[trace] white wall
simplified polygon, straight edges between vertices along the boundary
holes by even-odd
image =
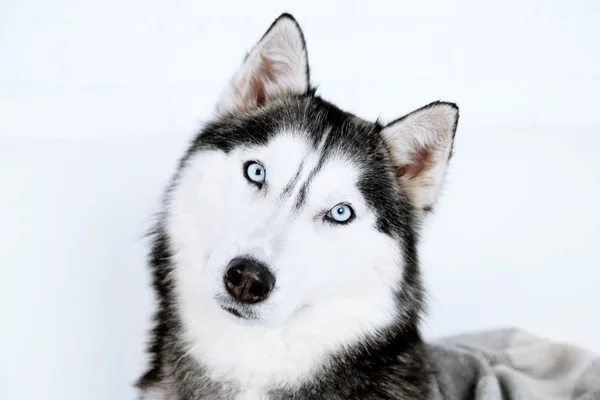
[[[0,4],[0,307],[0,399],[134,399],[131,384],[143,368],[143,348],[151,304],[143,236],[162,190],[184,145],[203,120],[209,119],[218,93],[245,53],[281,11],[292,11],[305,29],[314,80],[323,96],[364,117],[390,120],[435,99],[455,100],[461,107],[461,119],[449,181],[436,215],[429,220],[422,245],[423,266],[430,292],[430,311],[425,326],[428,337],[474,329],[511,325],[600,351],[600,118],[598,96],[600,89],[600,3],[594,0],[569,1],[339,2],[219,2],[138,0],[76,1],[3,0]]]

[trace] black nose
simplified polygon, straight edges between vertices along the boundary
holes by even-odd
[[[224,277],[225,286],[228,292],[236,299],[242,302],[251,304],[265,300],[273,288],[275,282],[275,278],[268,268],[253,260],[245,258],[235,258],[229,264]]]

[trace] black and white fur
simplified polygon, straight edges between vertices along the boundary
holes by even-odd
[[[151,364],[138,383],[143,399],[428,399],[431,370],[418,327],[423,305],[423,291],[419,271],[417,249],[420,222],[436,200],[450,156],[459,113],[454,103],[435,102],[386,125],[367,121],[342,110],[317,96],[310,85],[307,52],[302,32],[293,17],[285,13],[277,19],[247,57],[222,94],[217,107],[217,116],[201,130],[183,157],[167,191],[162,212],[154,231],[150,263],[158,304],[149,349]],[[237,256],[257,260],[272,272],[276,283],[266,300],[253,304],[240,304],[228,294],[223,279],[228,263]],[[264,166],[265,182],[257,186],[244,175],[249,161]],[[352,208],[353,218],[343,224],[329,218],[329,210],[342,203]]]

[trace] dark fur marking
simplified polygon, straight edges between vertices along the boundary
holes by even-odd
[[[307,178],[299,190],[295,205],[295,209],[298,210],[302,207],[306,200],[307,193],[311,183],[315,177],[322,167],[324,160],[325,156],[326,155],[322,154],[318,163],[316,167],[312,170]]]
[[[286,185],[282,191],[282,192],[280,196],[281,199],[288,197],[292,193],[294,188],[297,184],[304,166],[304,162],[303,161],[300,165],[296,174]]]

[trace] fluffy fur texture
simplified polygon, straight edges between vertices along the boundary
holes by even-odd
[[[151,366],[138,382],[143,399],[427,399],[430,373],[418,326],[423,304],[416,246],[420,220],[436,199],[449,160],[458,117],[455,104],[435,102],[385,126],[360,119],[319,98],[310,87],[306,48],[301,30],[290,14],[280,16],[250,53],[224,92],[217,106],[218,114],[197,136],[184,156],[166,193],[164,207],[154,232],[150,263],[158,305],[150,344]],[[253,258],[269,268],[277,282],[266,300],[255,304],[241,304],[228,295],[223,279],[228,263],[236,257]],[[250,181],[245,169],[254,161],[265,169],[265,183],[257,185]],[[335,222],[330,215],[341,204],[351,208],[353,215],[346,223]]]

